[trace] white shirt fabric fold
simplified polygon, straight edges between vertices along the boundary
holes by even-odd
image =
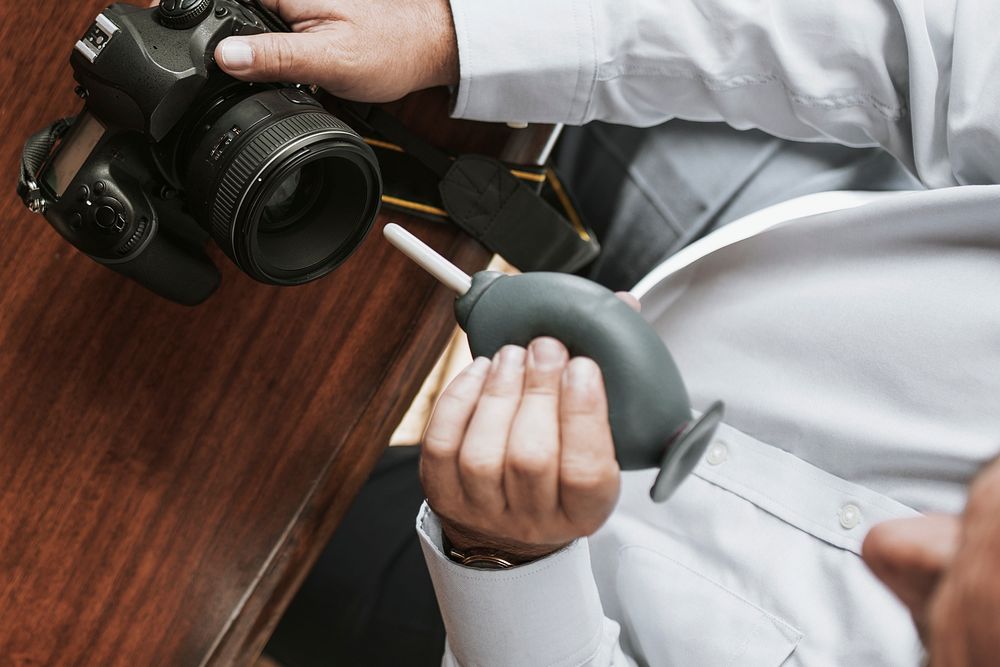
[[[883,146],[931,187],[998,182],[1000,141],[996,131],[1000,102],[1000,41],[994,38],[1000,6],[990,0],[852,0],[848,2],[814,2],[810,0],[511,0],[501,3],[478,0],[451,0],[460,53],[461,79],[454,114],[476,120],[583,123],[594,119],[639,126],[655,125],[672,118],[724,122],[741,129],[755,127],[786,139],[835,142],[853,146]]]

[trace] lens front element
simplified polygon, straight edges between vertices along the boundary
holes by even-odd
[[[273,273],[292,272],[321,264],[328,258],[336,255],[339,248],[349,241],[357,221],[366,215],[367,199],[357,195],[370,192],[370,185],[356,161],[340,156],[332,155],[316,159],[299,168],[291,168],[291,172],[280,180],[276,176],[274,190],[262,209],[254,245],[258,261]]]
[[[281,182],[265,206],[260,227],[261,231],[277,231],[293,224],[303,216],[314,204],[319,194],[317,180],[321,175],[317,175],[317,170],[307,168],[308,172],[306,176],[307,180],[303,183],[303,170],[299,169],[294,171]]]

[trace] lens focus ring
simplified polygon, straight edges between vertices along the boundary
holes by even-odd
[[[211,217],[211,232],[215,241],[233,260],[238,262],[233,244],[232,231],[235,216],[241,199],[261,170],[277,151],[289,143],[304,136],[327,130],[336,130],[354,134],[350,128],[329,114],[312,112],[284,118],[254,137],[244,145],[228,167],[219,185]]]

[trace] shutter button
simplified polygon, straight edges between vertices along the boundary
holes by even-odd
[[[861,523],[862,517],[860,508],[852,502],[843,506],[839,512],[839,520],[840,524],[844,529],[849,530],[853,529]]]

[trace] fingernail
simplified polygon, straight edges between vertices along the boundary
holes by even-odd
[[[514,345],[509,345],[502,348],[499,353],[499,366],[503,369],[518,369],[523,366],[526,353],[525,349]]]
[[[580,358],[572,360],[566,369],[568,383],[573,387],[580,389],[588,388],[596,383],[597,375],[597,368],[595,363],[589,360]]]
[[[544,337],[534,340],[531,344],[528,351],[529,361],[531,365],[539,370],[551,370],[560,367],[566,361],[566,352],[564,346],[556,340],[551,338]]]
[[[253,63],[253,51],[250,45],[246,41],[230,38],[222,41],[220,47],[220,55],[222,63],[226,68],[239,70],[250,67]]]
[[[467,367],[466,374],[475,377],[485,377],[489,370],[491,361],[487,358],[483,357],[477,357],[472,364]]]

